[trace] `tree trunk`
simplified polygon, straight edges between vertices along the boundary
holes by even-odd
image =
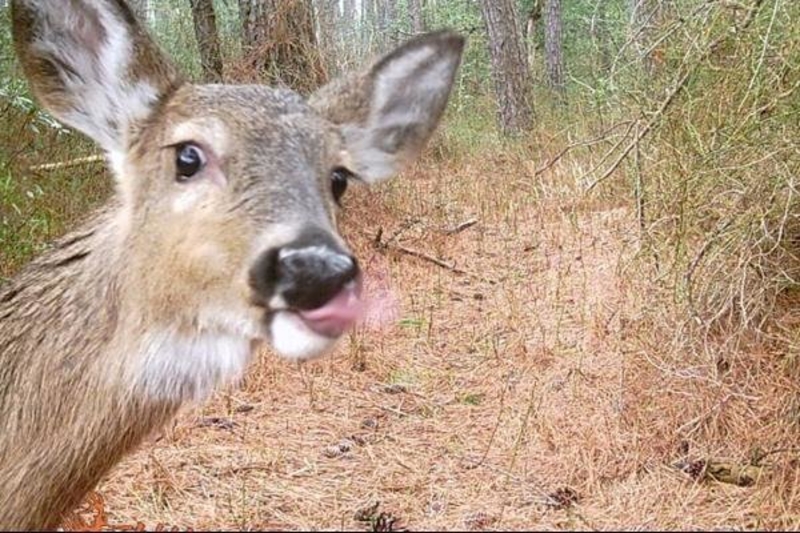
[[[346,23],[351,24],[355,22],[355,16],[356,12],[355,7],[355,0],[343,0],[342,11],[342,18]]]
[[[386,51],[396,45],[398,41],[397,22],[397,9],[396,0],[375,0],[377,11],[377,21],[379,49],[381,53]]]
[[[222,81],[223,73],[223,64],[215,14],[212,0],[190,0],[195,34],[199,50],[204,80],[210,83],[218,83]]]
[[[238,0],[240,19],[242,30],[242,43],[245,53],[254,53],[261,43],[266,42],[266,32],[269,25],[268,19],[270,11],[274,9],[273,0]]]
[[[561,0],[546,0],[545,7],[545,45],[546,67],[548,85],[559,93],[563,93],[565,89],[565,81],[562,34]]]
[[[361,27],[362,45],[366,56],[367,55],[371,55],[374,49],[375,42],[374,35],[374,30],[376,26],[376,2],[380,0],[361,0]]]
[[[487,28],[489,39],[488,43],[498,108],[498,119],[501,130],[506,135],[517,134],[529,128],[532,122],[532,111],[530,95],[530,74],[516,9],[516,0],[480,0],[481,10]]]
[[[408,7],[411,24],[411,29],[412,33],[416,34],[425,33],[425,24],[423,10],[423,0],[408,0]]]
[[[534,0],[531,8],[528,13],[525,28],[525,40],[528,56],[528,66],[536,65],[537,60],[536,55],[539,47],[535,35],[540,24],[542,16],[542,5],[544,0]]]
[[[358,17],[355,0],[343,0],[341,8],[341,16],[335,27],[338,40],[338,49],[343,52],[345,59],[349,57],[352,50],[359,48],[357,29]]]
[[[313,12],[310,0],[239,0],[244,49],[251,67],[256,70],[259,79],[275,85],[284,85],[304,94],[311,92],[327,80],[327,75],[316,39],[314,28]]]
[[[339,0],[316,0],[316,10],[318,25],[317,35],[321,53],[329,70],[336,70],[337,47],[336,28],[338,17]]]

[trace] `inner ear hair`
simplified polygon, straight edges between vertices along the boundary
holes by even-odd
[[[121,0],[12,0],[11,5],[13,40],[24,73],[37,100],[60,121],[85,133],[112,155],[122,155],[127,148],[126,135],[132,128],[153,115],[162,101],[183,83],[183,78],[171,62],[139,24],[128,5]]]

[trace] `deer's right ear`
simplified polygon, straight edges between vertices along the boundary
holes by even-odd
[[[182,84],[182,78],[138,23],[124,0],[12,0],[13,39],[25,75],[31,85],[32,91],[42,104],[61,121],[87,134],[112,155],[126,151],[126,133],[139,122],[148,118],[161,98]]]

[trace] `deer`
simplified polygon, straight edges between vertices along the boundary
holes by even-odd
[[[265,347],[288,360],[309,360],[329,353],[364,313],[363,272],[337,228],[337,213],[349,183],[373,184],[397,175],[420,155],[443,116],[463,54],[465,38],[448,29],[418,35],[359,69],[336,78],[309,95],[262,85],[201,84],[188,81],[122,0],[11,0],[13,46],[36,101],[61,122],[88,136],[102,149],[115,183],[110,199],[0,287],[0,530],[52,530],[123,458],[174,417],[181,405],[206,399],[217,388],[241,380],[251,359]]]

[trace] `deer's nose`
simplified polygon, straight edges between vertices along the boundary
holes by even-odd
[[[276,258],[276,290],[290,308],[302,311],[306,311],[320,308],[332,300],[349,284],[356,284],[360,271],[357,260],[350,255],[339,251],[325,244],[314,244],[300,247],[287,246],[278,250]]]
[[[348,301],[359,298],[360,294],[361,277],[358,262],[352,255],[343,250],[337,242],[324,230],[313,228],[305,231],[294,241],[282,247],[265,252],[250,270],[250,284],[258,302],[268,307],[270,302],[279,302],[278,306],[301,312],[317,310],[343,299]]]

